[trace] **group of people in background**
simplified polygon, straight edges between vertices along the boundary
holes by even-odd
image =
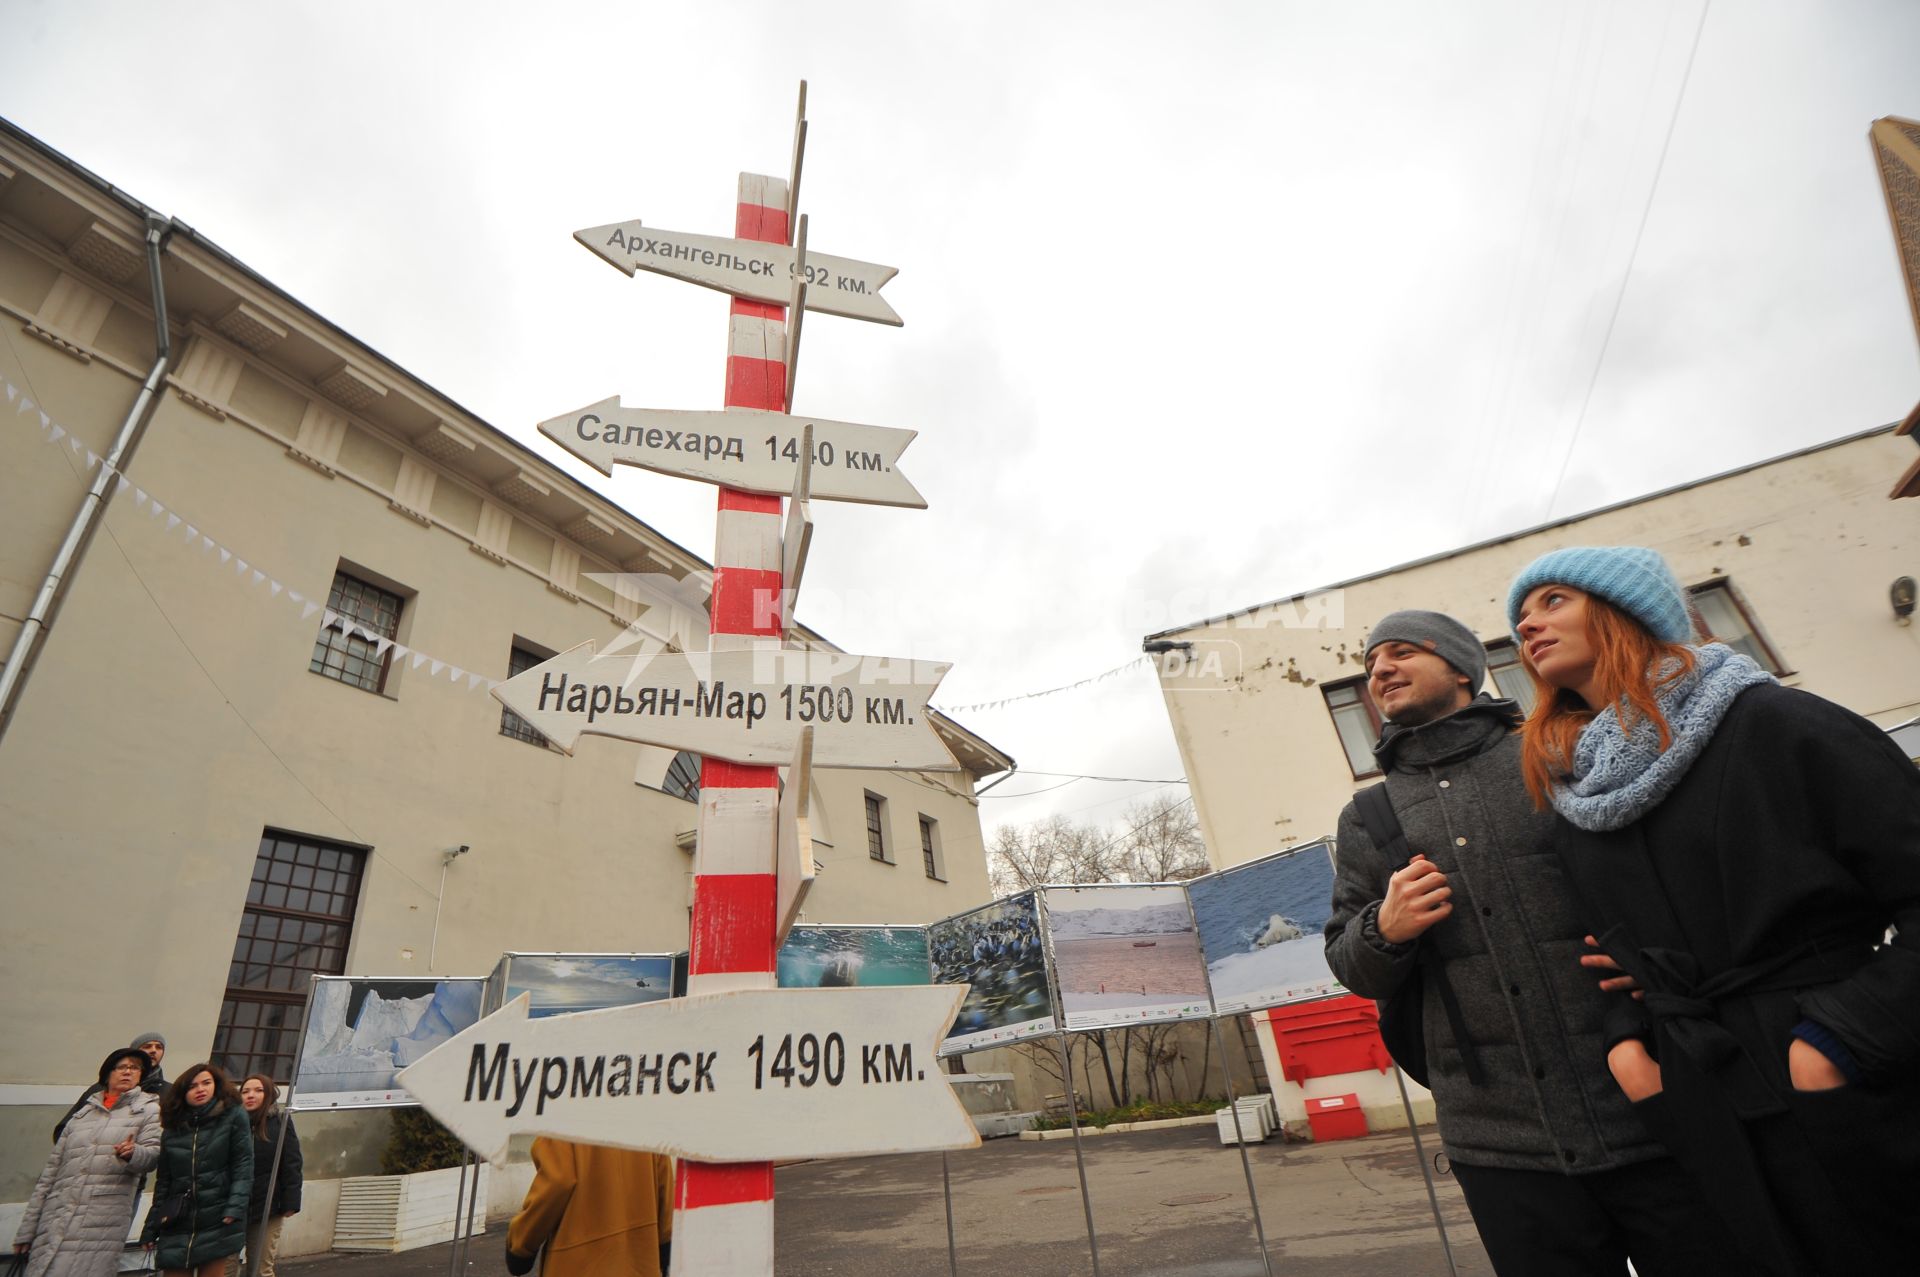
[[[97,1078],[54,1128],[54,1147],[35,1185],[14,1241],[14,1253],[25,1256],[27,1277],[110,1277],[117,1272],[147,1178],[152,1176],[152,1202],[139,1235],[151,1266],[169,1274],[226,1277],[244,1270],[250,1277],[271,1277],[282,1224],[301,1205],[302,1165],[299,1141],[288,1114],[277,1107],[278,1091],[271,1077],[250,1074],[237,1089],[220,1067],[197,1063],[168,1084],[162,1065],[167,1046],[163,1034],[146,1032],[107,1056]]]
[[[1486,648],[1468,627],[1439,611],[1396,611],[1367,635],[1368,691],[1386,723],[1374,751],[1395,822],[1359,799],[1343,813],[1327,959],[1347,988],[1415,1016],[1444,1147],[1497,1273],[1608,1277],[1727,1273],[1840,1277],[1911,1270],[1920,1242],[1920,928],[1920,770],[1871,722],[1827,700],[1784,686],[1748,656],[1697,638],[1686,591],[1657,552],[1636,547],[1572,547],[1544,555],[1511,582],[1506,614],[1536,692],[1531,712],[1485,694]]]

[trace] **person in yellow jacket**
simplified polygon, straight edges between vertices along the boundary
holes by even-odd
[[[520,1211],[511,1220],[506,1239],[507,1268],[518,1277],[531,1271],[541,1247],[548,1249],[542,1277],[661,1277],[668,1270],[672,1213],[673,1165],[665,1155],[569,1142],[541,1137],[531,1145],[536,1174]]]

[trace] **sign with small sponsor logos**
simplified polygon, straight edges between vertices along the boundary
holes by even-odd
[[[400,1084],[465,1144],[493,1160],[502,1159],[513,1135],[537,1135],[717,1162],[748,1162],[970,1148],[980,1143],[975,1128],[936,1063],[936,1049],[966,990],[931,985],[859,988],[740,990],[536,1019],[529,1018],[526,994],[456,1036],[400,1073]]]
[[[947,771],[960,769],[932,726],[927,703],[950,664],[802,650],[766,648],[726,652],[595,655],[595,644],[589,640],[497,685],[492,695],[569,755],[582,734],[606,735],[750,765],[779,766],[795,759],[803,729],[813,727],[812,766]],[[777,616],[782,600],[770,590],[769,616]]]
[[[630,276],[637,270],[645,270],[740,297],[775,305],[786,304],[797,276],[794,245],[649,229],[637,219],[578,230],[574,239]],[[904,322],[879,292],[898,272],[897,268],[808,251],[798,269],[804,272],[806,310],[898,326]]]
[[[609,476],[617,463],[756,493],[787,495],[794,488],[802,435],[809,425],[814,430],[810,495],[825,500],[925,509],[927,502],[897,466],[900,455],[918,434],[912,429],[865,425],[741,409],[713,411],[624,408],[616,396],[539,423],[539,430],[569,453]]]

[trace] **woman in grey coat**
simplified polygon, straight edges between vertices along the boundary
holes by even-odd
[[[110,1054],[100,1068],[101,1092],[91,1095],[67,1123],[32,1192],[14,1242],[14,1251],[27,1253],[27,1277],[109,1277],[116,1272],[137,1204],[137,1187],[142,1176],[158,1162],[161,1144],[159,1104],[139,1086],[153,1064],[143,1052],[125,1047]]]

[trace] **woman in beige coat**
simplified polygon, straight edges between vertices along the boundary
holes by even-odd
[[[66,1124],[33,1190],[14,1242],[14,1251],[27,1253],[27,1277],[113,1277],[134,1217],[139,1179],[159,1161],[161,1138],[159,1104],[139,1086],[153,1064],[141,1051],[124,1048],[110,1054],[100,1068],[101,1091],[89,1096]]]

